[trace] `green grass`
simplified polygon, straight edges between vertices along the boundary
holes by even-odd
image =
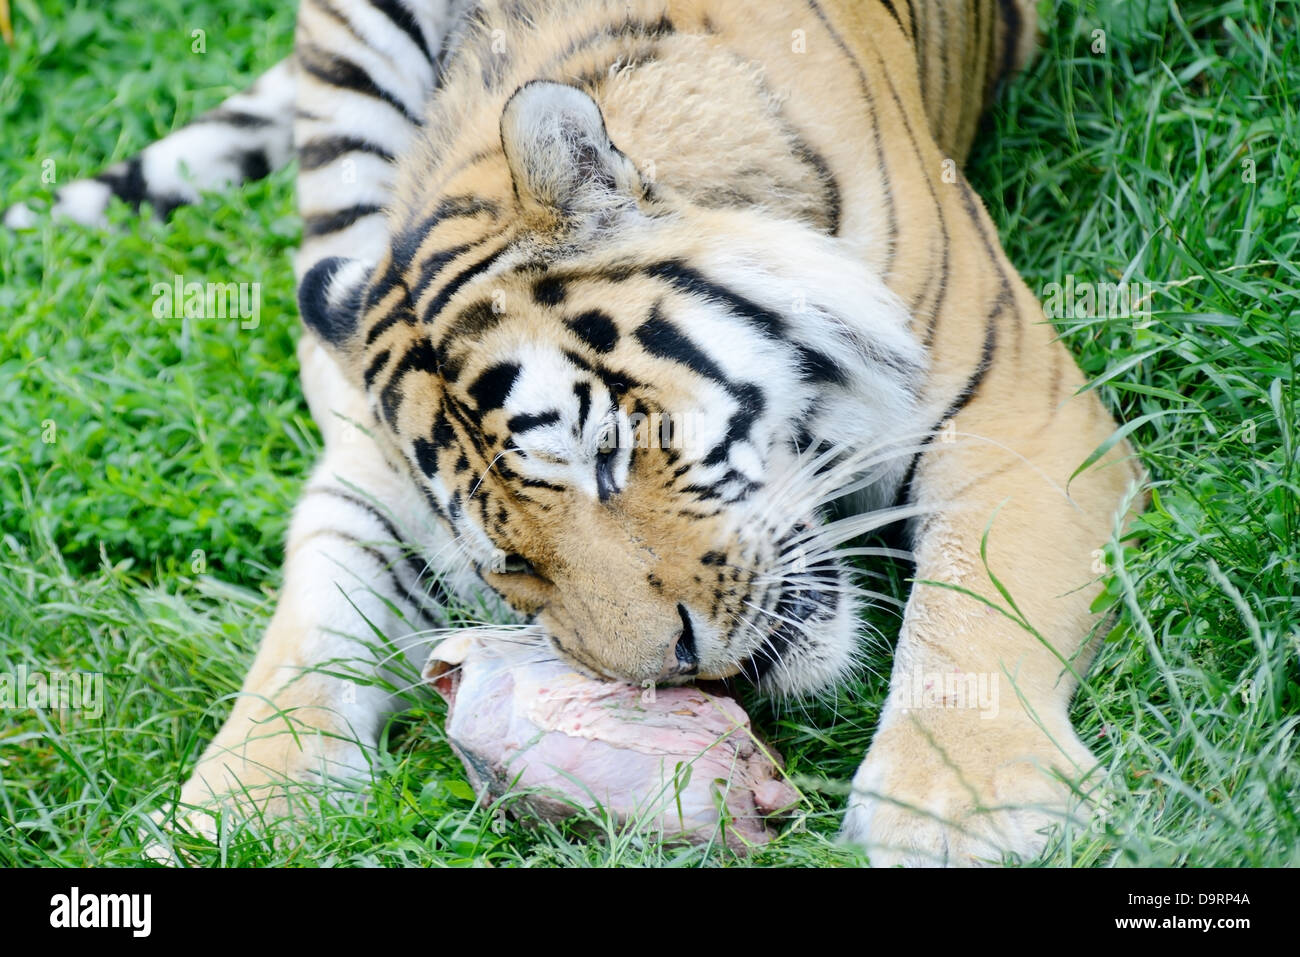
[[[1049,848],[1043,863],[1094,865],[1300,865],[1300,764],[1296,757],[1300,654],[1296,366],[1300,217],[1300,13],[1294,5],[1250,0],[1180,5],[1138,2],[1048,5],[1044,55],[1008,89],[984,130],[969,170],[1013,261],[1036,291],[1065,278],[1152,282],[1153,321],[1064,320],[1058,329],[1143,453],[1155,500],[1131,537],[1111,549],[1106,602],[1122,611],[1073,710],[1080,731],[1102,760],[1110,809],[1100,825]],[[291,170],[180,212],[165,227],[117,209],[115,233],[53,227],[0,240],[0,669],[103,671],[110,698],[103,719],[30,710],[5,713],[0,741],[0,864],[132,865],[141,862],[139,830],[148,812],[163,803],[219,723],[272,609],[288,512],[320,441],[295,384]],[[121,158],[230,95],[289,50],[292,5],[250,0],[236,14],[213,2],[126,0],[113,4],[16,0],[17,46],[0,54],[0,203],[48,194],[42,162],[52,160],[60,184]],[[239,831],[215,847],[188,841],[195,862],[233,864],[734,864],[721,848],[668,848],[635,832],[587,841],[571,828],[527,828],[476,806],[441,732],[441,706],[420,700],[391,725],[368,806],[323,810],[266,841]],[[870,675],[829,703],[783,714],[755,702],[755,716],[809,796],[801,820],[752,860],[765,865],[856,863],[861,857],[832,843],[846,785],[870,738],[884,684]],[[250,332],[232,322],[155,320],[151,285],[174,277],[262,282],[262,325]],[[191,54],[192,30],[206,30],[206,53]],[[1094,29],[1105,30],[1106,52],[1093,53]]]

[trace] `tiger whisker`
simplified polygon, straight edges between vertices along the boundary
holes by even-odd
[[[496,454],[480,476],[468,494],[467,498],[472,498],[485,479],[488,474],[499,460],[505,455],[511,452],[518,452],[523,451],[516,446],[508,446],[502,448],[502,450]]]
[[[879,528],[933,511],[927,507],[915,505],[886,507],[829,523],[809,530],[787,543],[787,548],[806,545],[827,549]]]
[[[837,594],[869,599],[900,608],[904,606],[905,602],[897,597],[877,591],[850,584],[825,584],[815,580],[801,579],[774,579],[776,583],[799,585],[815,585],[817,591],[829,594]]]

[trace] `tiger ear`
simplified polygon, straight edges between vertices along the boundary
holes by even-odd
[[[372,267],[363,261],[342,257],[330,257],[320,261],[310,268],[299,283],[298,294],[300,313],[305,324],[347,365],[346,360],[359,344],[357,340],[362,316],[362,301]]]
[[[519,88],[506,103],[501,118],[501,141],[519,199],[529,213],[557,214],[568,220],[614,212],[633,203],[640,188],[640,178],[633,163],[612,144],[606,131],[603,114],[594,99],[575,87],[548,81],[533,81]]]

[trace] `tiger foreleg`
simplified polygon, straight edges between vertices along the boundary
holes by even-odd
[[[325,440],[325,453],[302,493],[287,539],[284,581],[277,608],[229,716],[181,790],[180,805],[198,810],[189,820],[210,831],[214,805],[269,819],[292,814],[298,797],[308,800],[368,781],[378,739],[387,717],[405,705],[405,690],[423,686],[418,676],[428,645],[445,620],[445,586],[466,592],[471,578],[449,533],[439,524],[413,481],[380,451],[367,399],[310,332],[304,331],[298,347],[304,393]],[[435,76],[435,52],[451,19],[451,5],[440,0],[378,8],[361,0],[322,4],[306,0],[299,8],[292,98],[285,110],[285,144],[296,148],[299,161],[298,196],[305,234],[294,264],[300,280],[321,259],[344,253],[375,263],[387,249],[384,209],[391,197],[393,163],[410,143]],[[364,63],[365,84],[355,78]],[[351,283],[366,277],[352,272]]]
[[[1032,313],[1036,305],[1024,289],[1026,325],[1009,333],[1022,337],[1019,349],[995,362],[970,399],[939,432],[918,464],[912,483],[914,498],[927,512],[914,529],[916,577],[899,640],[890,691],[873,743],[856,777],[844,826],[844,837],[867,846],[872,864],[965,865],[1002,860],[1005,852],[1032,859],[1046,846],[1052,828],[1085,818],[1095,759],[1070,725],[1068,706],[1095,648],[1096,617],[1088,610],[1099,589],[1098,550],[1108,541],[1115,512],[1138,471],[1114,452],[1072,481],[1070,476],[1115,427],[1093,392],[1071,397],[1082,381],[1069,355]],[[1022,321],[1009,312],[1003,322]]]
[[[292,813],[297,798],[310,799],[335,784],[353,788],[368,781],[377,740],[387,716],[403,707],[405,690],[416,687],[425,649],[441,619],[442,578],[424,556],[436,556],[454,563],[454,549],[441,528],[434,527],[411,482],[389,465],[367,433],[366,402],[310,334],[303,334],[299,350],[304,387],[326,440],[325,455],[307,483],[289,529],[283,585],[278,605],[228,719],[203,754],[180,794],[181,808],[233,807],[244,817],[276,818]],[[210,829],[211,817],[201,812],[190,823]]]

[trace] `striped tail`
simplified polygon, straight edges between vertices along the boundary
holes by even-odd
[[[90,178],[77,180],[57,191],[50,215],[90,226],[106,225],[106,212],[114,196],[137,208],[148,202],[158,216],[165,218],[178,206],[196,202],[203,192],[223,189],[263,177],[289,162],[293,154],[293,126],[297,68],[290,57],[271,68],[247,89],[225,100],[221,105],[127,159]],[[3,224],[12,229],[32,228],[39,218],[25,203],[17,203],[4,212]]]

